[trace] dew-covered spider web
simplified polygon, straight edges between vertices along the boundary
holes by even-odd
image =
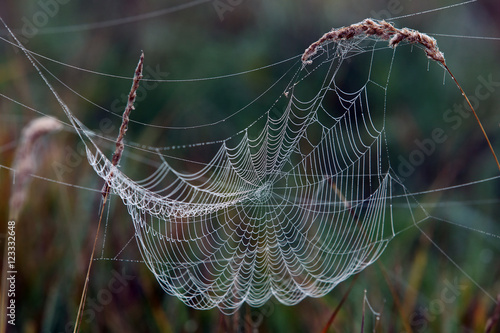
[[[385,94],[390,66],[382,82],[376,82],[368,74],[366,84],[354,92],[344,91],[335,80],[346,59],[364,53],[371,58],[377,44],[371,40],[360,40],[328,45],[311,70],[301,66],[271,109],[267,109],[260,119],[227,139],[214,143],[218,148],[213,158],[199,170],[188,173],[175,169],[158,153],[163,163],[150,177],[141,181],[134,181],[114,167],[106,156],[98,150],[87,152],[92,166],[103,179],[110,179],[111,189],[123,199],[134,222],[136,238],[146,263],[166,292],[199,309],[218,307],[227,311],[236,310],[244,301],[253,306],[260,306],[272,296],[287,305],[295,304],[307,296],[322,297],[338,284],[376,260],[393,236],[390,203],[392,180],[387,163],[383,122],[372,119],[372,112],[384,113],[384,105],[369,107],[369,94]],[[311,75],[317,83],[319,74],[321,84],[309,92]]]
[[[135,238],[143,260],[167,294],[177,297],[186,304],[197,309],[219,308],[226,313],[235,312],[244,302],[257,308],[273,297],[287,305],[296,304],[306,297],[323,297],[339,284],[374,262],[399,232],[430,217],[406,190],[391,166],[386,135],[386,100],[391,83],[391,71],[397,50],[388,46],[387,41],[363,35],[345,40],[324,43],[306,66],[296,56],[281,78],[245,107],[225,118],[188,126],[165,126],[162,130],[190,133],[186,143],[157,145],[128,142],[126,149],[146,156],[148,177],[132,177],[133,170],[112,166],[108,145],[94,132],[88,129],[58,96],[59,102],[85,146],[88,160],[95,171],[124,203],[133,222]],[[405,225],[394,220],[394,200],[402,201],[408,218]],[[264,106],[258,102],[261,96],[274,93],[272,101]],[[43,65],[27,53],[29,59],[45,73]],[[251,121],[238,118],[243,114],[251,114]],[[197,134],[211,131],[210,140]],[[421,55],[426,56],[419,47],[413,46]]]

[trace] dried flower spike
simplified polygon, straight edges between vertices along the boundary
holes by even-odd
[[[119,134],[116,140],[116,148],[111,161],[113,166],[117,166],[121,158],[124,148],[123,140],[128,126],[130,113],[134,108],[134,104],[139,83],[143,76],[143,71],[144,53],[142,52],[137,66],[134,75],[132,86],[128,97],[128,101],[122,117],[122,125],[121,123]],[[99,234],[100,227],[104,212],[104,209],[109,195],[111,178],[113,177],[113,173],[111,170],[108,180],[105,184],[102,191],[103,199],[100,215],[93,247],[88,267],[85,281],[73,332],[75,333],[79,332],[88,289],[89,278],[95,251]]]
[[[445,61],[443,53],[439,50],[435,39],[423,33],[407,28],[397,29],[392,24],[385,21],[378,21],[370,19],[366,19],[363,21],[349,26],[331,30],[330,32],[326,33],[317,41],[311,44],[305,51],[302,57],[303,64],[309,64],[313,62],[309,59],[317,53],[318,47],[328,41],[333,41],[348,40],[360,35],[375,36],[383,40],[389,40],[390,47],[396,47],[400,42],[405,41],[409,43],[422,45],[428,57],[444,65]]]
[[[28,189],[31,178],[31,175],[35,173],[38,166],[38,159],[36,145],[40,138],[47,134],[60,130],[62,126],[59,121],[51,117],[41,117],[34,120],[24,127],[21,137],[21,141],[17,149],[15,158],[12,166],[14,181],[12,187],[9,205],[10,215],[11,219],[16,219],[26,199]]]
[[[140,58],[134,74],[134,77],[131,89],[128,98],[127,104],[124,112],[122,118],[122,125],[121,123],[119,134],[116,140],[116,148],[111,161],[113,166],[117,166],[120,160],[124,149],[124,145],[123,140],[128,127],[130,112],[135,109],[133,104],[134,104],[136,97],[136,93],[139,86],[139,83],[143,76],[142,72],[143,72],[144,53],[142,51]],[[104,186],[102,192],[103,198],[108,194],[110,189],[109,184],[110,178]],[[112,171],[109,176],[112,177]]]

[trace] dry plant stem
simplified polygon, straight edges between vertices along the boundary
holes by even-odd
[[[228,330],[226,323],[226,316],[221,312],[219,312],[219,319],[218,328],[217,332],[227,332]]]
[[[330,317],[327,323],[324,328],[323,327],[322,333],[327,333],[334,320],[336,316],[340,310],[343,304],[347,299],[347,298],[351,291],[356,281],[360,274],[356,274],[350,284],[348,289]]]
[[[129,120],[129,116],[131,112],[134,108],[133,104],[135,100],[136,96],[136,92],[139,86],[139,83],[142,78],[144,55],[145,54],[141,53],[140,59],[134,74],[134,78],[130,93],[129,93],[127,105],[122,118],[122,125],[121,123],[119,134],[116,141],[116,148],[111,161],[113,166],[117,166],[121,158],[124,148],[123,139],[128,127]],[[109,192],[109,179],[105,185],[102,193],[105,198]],[[113,174],[111,171],[110,176],[110,180]]]
[[[404,327],[404,331],[408,333],[412,333],[413,331],[410,325],[406,315],[403,311],[399,297],[396,291],[392,285],[386,269],[383,264],[379,261],[377,261],[377,263],[382,273],[387,284],[393,299],[396,307],[399,313],[402,324]]]
[[[377,37],[383,40],[388,40],[390,46],[394,48],[402,41],[423,46],[427,57],[440,63],[450,75],[461,92],[475,117],[487,142],[499,170],[500,170],[500,163],[488,137],[477,115],[468,98],[456,79],[447,66],[445,60],[443,53],[439,50],[435,39],[427,35],[411,29],[406,28],[398,29],[391,24],[383,20],[379,21],[371,19],[365,19],[364,21],[349,26],[336,29],[324,34],[319,40],[311,44],[305,51],[302,56],[302,61],[304,65],[312,63],[311,57],[315,55],[320,47],[327,42],[331,41],[338,42],[344,40],[348,40],[360,35],[371,36]]]
[[[495,308],[493,311],[493,313],[489,319],[487,320],[485,330],[486,333],[490,333],[492,332],[495,325],[497,325],[500,320],[500,293],[497,297],[497,303]]]
[[[346,209],[350,211],[353,216],[357,218],[353,211],[351,210],[351,206],[344,195],[339,189],[336,185],[336,184],[332,179],[328,179],[332,188],[333,188],[337,196],[340,198]]]
[[[472,111],[475,118],[485,138],[493,156],[497,165],[497,166],[500,171],[500,163],[498,159],[490,141],[486,133],[478,116],[470,102],[467,96],[458,82],[447,66],[446,64],[443,64],[444,67],[450,75],[454,81],[464,97],[467,103]]]
[[[133,83],[128,98],[127,105],[123,114],[121,127],[116,142],[116,148],[111,161],[113,166],[118,166],[120,160],[124,149],[123,139],[128,127],[129,117],[132,110],[134,110],[134,102],[136,98],[136,92],[139,86],[139,83],[143,76],[142,74],[143,70],[144,54],[142,51],[134,76]],[[99,220],[94,241],[93,249],[91,255],[86,276],[85,282],[75,323],[74,332],[79,332],[83,312],[88,288],[89,277],[99,234],[100,227],[105,207],[110,191],[110,184],[113,174],[111,170],[109,178],[106,182],[102,191],[103,199]]]
[[[366,294],[367,292],[365,288],[364,294],[362,310],[362,317],[361,328],[360,332],[363,333],[364,331],[365,314],[366,300]]]

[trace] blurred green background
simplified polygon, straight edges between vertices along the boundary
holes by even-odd
[[[328,30],[360,21],[367,17],[384,18],[401,16],[459,3],[451,1],[248,1],[99,1],[55,0],[58,8],[47,5],[55,2],[2,0],[0,14],[30,50],[55,60],[94,71],[130,77],[143,49],[152,78],[176,80],[218,76],[250,70],[296,56]],[[494,298],[500,293],[500,243],[499,210],[500,182],[494,179],[480,184],[414,196],[431,215],[453,223],[432,218],[420,225],[425,234],[413,227],[395,237],[377,262],[360,273],[329,332],[360,332],[364,318],[364,332],[482,332],[495,304],[488,295]],[[70,332],[76,315],[97,225],[100,193],[33,178],[28,199],[17,221],[16,331],[23,332]],[[165,294],[145,265],[133,261],[141,259],[134,240],[119,257],[132,261],[96,261],[91,272],[87,309],[93,309],[83,321],[82,332],[320,332],[349,288],[352,277],[321,299],[306,299],[292,308],[272,300],[261,309],[244,307],[233,316],[223,316],[218,310],[200,311],[190,309],[174,297]],[[409,175],[401,175],[409,192],[420,192],[485,179],[499,174],[477,124],[470,116],[462,121],[446,119],[464,101],[449,76],[443,86],[443,69],[427,60],[424,54],[407,47],[397,51],[389,87],[386,126],[391,163],[395,171],[435,129],[442,129],[448,138]],[[135,121],[163,126],[186,126],[208,123],[227,117],[257,97],[293,64],[289,62],[244,75],[211,81],[149,83],[144,96],[138,95],[137,110],[131,115]],[[489,0],[394,20],[396,27],[409,27],[431,34],[493,37],[497,39],[435,36],[451,70],[468,94],[477,97],[477,87],[485,81],[500,82],[500,3]],[[25,57],[4,41],[0,45],[0,92],[26,105],[65,121],[64,113]],[[37,175],[77,186],[99,190],[103,184],[88,165],[75,134],[65,130],[46,138]],[[215,134],[206,129],[177,131],[151,128],[133,122],[126,139],[149,145],[165,146],[221,139],[248,125],[278,97],[274,95],[257,101],[249,111],[239,115]],[[96,75],[40,59],[52,73],[90,101],[120,114],[131,81]],[[11,166],[23,126],[39,114],[0,97],[0,165]],[[76,96],[58,83],[55,87],[82,123],[111,137],[115,137],[121,120]],[[133,236],[133,225],[123,204],[114,198],[110,205],[104,257],[114,257]],[[489,97],[478,99],[477,110],[496,150],[500,152],[500,97],[498,85],[491,84]],[[0,169],[0,215],[3,229],[7,225],[11,178],[8,170]],[[103,304],[99,300],[115,272],[129,276],[124,288]],[[143,172],[126,163],[122,166],[133,176]],[[114,20],[143,15],[142,19],[115,24]],[[210,148],[202,156],[178,155],[187,158],[210,158]],[[412,222],[395,219],[395,224],[401,229]],[[426,235],[446,253],[439,252]],[[97,254],[101,256],[102,243],[98,243]]]

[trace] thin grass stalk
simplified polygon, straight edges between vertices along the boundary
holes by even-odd
[[[497,297],[497,300],[496,305],[493,311],[493,313],[486,322],[485,333],[489,333],[493,332],[494,327],[499,324],[500,318],[500,293]]]
[[[122,125],[121,123],[119,134],[116,141],[116,148],[111,161],[113,166],[118,166],[124,149],[124,144],[123,140],[128,127],[130,113],[134,108],[134,104],[139,83],[143,76],[142,74],[143,70],[144,53],[142,52],[137,66],[134,75],[132,86],[128,97],[128,101],[122,118]],[[75,322],[74,333],[79,332],[88,289],[89,278],[96,247],[99,234],[100,227],[104,213],[104,211],[110,192],[110,183],[114,173],[110,170],[110,175],[103,188],[102,194],[103,200],[94,243],[88,267],[85,281],[77,315]]]
[[[414,332],[413,331],[410,325],[405,313],[404,314],[402,306],[398,295],[396,291],[393,287],[391,283],[390,279],[384,266],[380,261],[377,261],[378,265],[388,286],[390,292],[396,308],[397,308],[405,332],[410,333]]]
[[[366,300],[367,302],[366,294],[367,292],[365,288],[364,295],[362,309],[362,316],[361,327],[361,331],[359,332],[363,333],[364,331],[365,316]]]
[[[339,303],[330,317],[327,323],[324,327],[322,331],[322,333],[327,333],[329,329],[337,315],[344,303],[347,299],[355,283],[355,282],[359,276],[359,274],[356,274],[350,284],[348,289]]]

